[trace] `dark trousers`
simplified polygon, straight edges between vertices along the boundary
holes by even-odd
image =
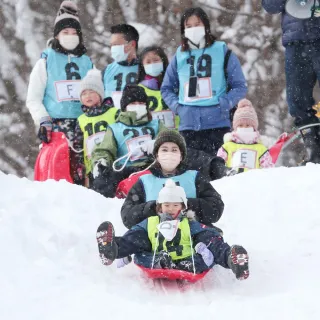
[[[215,156],[220,147],[223,145],[223,138],[226,133],[230,132],[230,128],[225,127],[223,128],[211,129],[198,131],[194,131],[190,130],[180,131],[180,133],[185,139],[187,147],[192,149],[201,150],[211,156]]]
[[[318,118],[315,116],[315,112],[312,108],[315,102],[313,96],[313,90],[316,82],[320,80],[320,41],[315,43],[305,44],[293,44],[286,47],[285,56],[286,85],[287,95],[287,100],[291,116],[295,118],[295,125],[300,126],[318,122]]]
[[[120,258],[135,254],[135,263],[143,266],[147,268],[151,268],[153,256],[151,244],[146,231],[139,229],[131,229],[125,233],[122,237],[116,237],[116,242],[118,246],[118,258]],[[227,262],[230,251],[230,246],[225,242],[221,236],[213,236],[212,233],[202,232],[197,235],[197,241],[194,245],[199,242],[205,243],[214,256],[214,262],[211,266],[207,266],[204,262],[201,255],[194,253],[194,258],[196,273],[200,273],[211,268],[216,264],[218,264],[226,268],[229,268]],[[192,261],[193,258],[189,257],[183,260]]]

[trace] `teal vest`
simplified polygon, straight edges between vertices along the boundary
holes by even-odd
[[[83,55],[80,57],[73,56],[56,52],[55,50],[48,48],[41,54],[41,58],[45,58],[47,67],[47,81],[46,88],[43,100],[43,103],[47,111],[52,118],[65,118],[76,119],[83,113],[78,95],[78,86],[81,80],[93,66],[92,62],[87,55]],[[65,81],[69,79],[69,83]]]
[[[108,97],[112,97],[114,100],[113,92],[119,91],[123,91],[125,85],[130,84],[137,84],[138,76],[138,65],[128,66],[124,66],[115,62],[113,62],[105,69],[103,78],[105,94],[105,98]]]
[[[134,146],[136,144],[131,144],[133,139],[139,137],[146,135],[150,135],[151,136],[150,140],[155,139],[159,131],[159,120],[153,120],[144,125],[138,126],[128,126],[120,122],[109,125],[112,130],[118,147],[117,150],[117,158],[120,158],[125,155],[129,153],[128,145]],[[142,160],[148,157],[140,155],[138,159],[134,160],[135,156],[133,154],[133,158],[131,158],[127,164],[129,166],[133,164],[137,160]],[[117,163],[122,164],[126,161],[123,159]]]
[[[224,59],[226,46],[224,42],[216,41],[211,47],[182,52],[180,46],[178,49],[176,55],[177,65],[177,69],[179,80],[179,103],[184,105],[197,106],[203,106],[205,107],[219,104],[219,97],[226,93],[226,81],[224,73]],[[185,101],[185,96],[189,95],[185,90],[186,83],[188,83],[190,76],[198,76],[198,84],[205,80],[207,84],[210,81],[200,78],[207,78],[211,79],[211,84],[212,98],[206,98],[193,101]],[[191,74],[190,63],[194,64],[194,75]]]
[[[157,177],[152,174],[148,174],[140,177],[139,179],[143,184],[146,197],[146,202],[154,200],[157,200],[160,190],[164,187],[165,183],[168,178],[161,178]],[[170,178],[180,185],[179,186],[183,187],[186,193],[187,198],[197,198],[196,186],[195,182],[198,171],[192,170],[188,170],[181,175],[170,177]]]

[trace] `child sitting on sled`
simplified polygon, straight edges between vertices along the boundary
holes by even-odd
[[[76,158],[77,162],[76,169],[76,174],[74,178],[75,183],[83,185],[86,176],[86,186],[89,187],[93,180],[91,170],[91,155],[93,150],[96,145],[100,144],[109,125],[115,122],[118,114],[118,109],[114,107],[112,99],[108,98],[103,99],[104,95],[104,89],[101,72],[96,69],[91,69],[80,83],[80,88],[79,93],[83,114],[78,117],[75,130],[74,147],[78,152]]]
[[[263,145],[260,140],[260,135],[258,131],[258,118],[255,110],[251,102],[246,99],[242,99],[239,103],[233,119],[233,130],[231,133],[227,133],[224,137],[224,143],[218,151],[217,156],[224,159],[227,167],[235,169],[241,172],[251,169],[268,168],[274,167],[271,156],[268,150],[268,148]]]
[[[225,268],[230,268],[239,280],[243,280],[249,277],[248,258],[247,252],[242,246],[236,245],[230,247],[215,230],[194,220],[189,221],[187,217],[187,199],[184,189],[176,184],[172,179],[168,179],[158,195],[156,210],[153,215],[132,228],[123,237],[115,237],[113,226],[111,222],[105,222],[100,225],[97,231],[97,240],[101,260],[104,265],[110,265],[114,260],[123,258],[122,262],[126,263],[130,262],[130,255],[135,254],[135,263],[147,268],[176,269],[190,272],[201,273],[218,264]]]

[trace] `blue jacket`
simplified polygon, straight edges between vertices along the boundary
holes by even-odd
[[[219,105],[207,107],[188,106],[179,104],[179,79],[177,71],[177,61],[176,56],[173,57],[166,71],[164,79],[161,88],[161,93],[165,102],[174,113],[179,115],[181,120],[180,122],[179,131],[188,130],[192,130],[196,131],[216,128],[231,127],[230,116],[229,111],[246,95],[247,91],[246,81],[238,58],[232,53],[230,56],[227,69],[228,75],[228,84],[232,90],[219,98]],[[227,48],[225,48],[225,53],[227,52]]]
[[[269,13],[273,14],[277,14],[282,13],[282,29],[283,33],[282,42],[284,46],[288,45],[291,42],[297,42],[301,41],[306,42],[310,42],[315,40],[320,39],[320,18],[300,19],[295,18],[286,13],[285,8],[286,0],[262,0],[262,5],[265,10]]]

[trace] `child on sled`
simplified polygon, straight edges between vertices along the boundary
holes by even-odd
[[[224,137],[224,143],[218,151],[217,156],[223,158],[227,167],[232,168],[240,172],[246,171],[250,169],[266,168],[270,168],[274,167],[271,156],[268,150],[268,148],[263,145],[260,140],[260,135],[258,131],[258,118],[255,110],[251,102],[246,99],[242,99],[239,103],[233,119],[233,130],[231,133],[227,133]]]
[[[185,190],[176,184],[172,179],[168,179],[158,196],[156,209],[152,216],[146,219],[132,228],[123,237],[115,237],[113,226],[111,222],[105,222],[100,225],[97,231],[97,239],[99,252],[101,260],[104,265],[110,265],[114,260],[123,258],[124,263],[130,262],[130,255],[135,254],[135,263],[147,268],[174,269],[197,273],[201,273],[218,264],[225,268],[230,268],[238,280],[243,280],[249,277],[248,258],[247,251],[241,246],[237,245],[229,246],[215,230],[194,220],[187,219],[187,200]]]

